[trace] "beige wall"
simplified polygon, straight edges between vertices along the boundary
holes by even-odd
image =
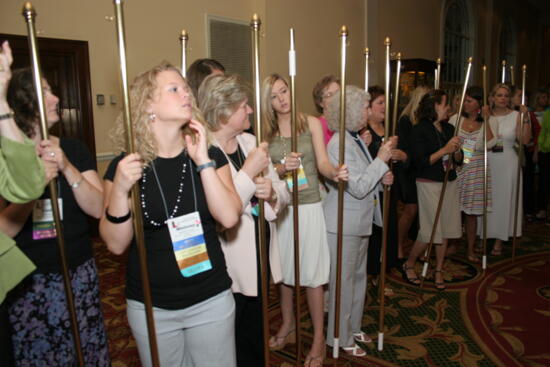
[[[392,53],[401,52],[404,59],[420,58],[434,60],[440,56],[440,34],[439,23],[442,0],[425,0],[417,1],[411,0],[407,1],[399,0],[367,0],[367,32],[368,46],[371,51],[370,84],[377,84],[381,85],[384,81],[385,50],[384,45],[384,38],[389,37],[392,43],[391,47]]]
[[[327,74],[339,75],[339,61],[340,49],[339,33],[342,25],[346,25],[349,33],[348,37],[349,45],[347,52],[347,77],[348,83],[362,85],[362,79],[364,36],[363,22],[364,6],[364,0],[327,1],[309,0],[279,0],[267,2],[266,23],[266,34],[265,41],[268,46],[266,53],[267,61],[265,72],[270,73],[276,72],[288,76],[289,27],[293,27],[296,35],[297,69],[297,100],[301,109],[309,113],[315,113],[312,97],[312,90],[316,82]]]
[[[257,12],[262,20],[262,77],[273,71],[288,75],[288,28],[295,27],[297,48],[297,95],[302,111],[314,113],[311,91],[316,81],[327,73],[338,73],[339,42],[338,38],[340,27],[345,24],[349,30],[348,65],[348,83],[363,85],[363,50],[366,45],[371,49],[371,84],[383,82],[383,40],[387,35],[392,39],[392,51],[401,51],[405,58],[434,59],[440,55],[441,16],[446,0],[237,0],[165,1],[134,0],[125,2],[125,10],[129,77],[165,59],[179,65],[179,33],[183,27],[190,33],[189,61],[207,56],[206,14],[249,22],[252,14]],[[89,42],[93,94],[115,95],[119,102],[115,107],[107,104],[93,108],[97,153],[111,152],[107,134],[121,106],[120,100],[115,23],[104,18],[115,14],[110,0],[36,0],[32,1],[38,13],[37,28],[44,37],[84,40]],[[540,62],[541,57],[549,58],[547,51],[550,38],[546,27],[545,39],[542,34],[544,29],[536,24],[537,12],[528,6],[517,7],[516,0],[471,0],[476,32],[474,57],[477,63],[487,59],[489,64],[498,62],[498,35],[503,14],[510,14],[518,27],[518,61],[530,65],[530,88],[550,81],[548,63]],[[14,1],[2,1],[0,8],[0,33],[26,34],[25,25],[21,14],[21,3]],[[477,65],[474,74],[476,81],[481,78]]]

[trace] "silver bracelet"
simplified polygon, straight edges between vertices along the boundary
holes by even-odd
[[[214,160],[210,160],[209,162],[203,164],[196,167],[196,171],[200,173],[203,170],[210,167],[216,168],[216,164]]]
[[[83,179],[82,175],[79,180],[75,182],[70,184],[71,188],[73,189],[77,189],[81,184],[83,180]]]

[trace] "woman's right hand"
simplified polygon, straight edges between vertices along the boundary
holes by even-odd
[[[285,156],[283,165],[286,172],[294,170],[298,168],[300,168],[299,167],[301,163],[300,159],[303,155],[302,153],[292,152]]]
[[[134,184],[141,178],[143,170],[143,166],[140,155],[138,153],[134,153],[128,155],[121,160],[118,164],[116,171],[115,177],[113,183],[113,190],[117,190],[121,193],[127,194],[131,189]]]
[[[460,139],[458,136],[454,136],[454,137],[450,139],[444,147],[444,152],[447,154],[453,153],[458,150],[458,149],[460,146]]]
[[[393,136],[392,136],[385,142],[380,146],[379,151],[378,149],[377,157],[381,159],[385,162],[387,163],[392,157],[392,150],[396,147],[397,143],[397,137]]]
[[[245,161],[241,169],[248,174],[251,179],[257,176],[267,168],[270,162],[270,158],[268,152],[268,143],[262,142],[259,146],[253,149],[249,152]]]
[[[46,159],[43,157],[41,157],[44,166],[45,178],[45,182],[48,183],[53,179],[57,177],[59,171],[56,162],[52,162],[51,160]]]

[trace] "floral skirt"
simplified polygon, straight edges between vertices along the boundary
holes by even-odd
[[[58,273],[46,273],[44,274],[34,274],[28,277],[17,287],[11,293],[8,300],[8,312],[12,331],[13,351],[14,358],[17,366],[73,366],[78,364],[75,349],[63,282],[62,275]],[[90,259],[70,272],[71,280],[83,354],[86,366],[110,366],[107,341],[100,304],[98,275],[94,259]]]

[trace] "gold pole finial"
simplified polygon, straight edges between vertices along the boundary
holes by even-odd
[[[340,30],[340,35],[343,36],[347,36],[348,34],[348,29],[346,25],[342,25],[341,29]]]
[[[527,66],[524,64],[522,67],[522,71],[527,71]]]
[[[189,36],[187,31],[184,29],[182,29],[180,36],[180,40],[188,40]]]
[[[472,63],[473,61],[473,57],[469,57],[468,59],[468,63]]]
[[[368,56],[369,54],[370,56],[370,51],[368,47],[367,46],[364,50],[364,55]]]
[[[402,55],[401,52],[398,52],[396,56],[396,60],[401,60],[402,59]]]
[[[24,6],[23,4],[22,14],[27,20],[28,21],[32,21],[35,16],[36,18],[36,12],[31,2],[25,2]]]
[[[503,60],[502,59],[501,64],[503,67],[506,66],[506,60]]]
[[[439,56],[436,60],[436,62],[439,66],[442,62],[441,57],[440,59]]]
[[[257,13],[254,13],[252,17],[251,23],[250,24],[253,28],[258,29],[261,24],[261,21]]]
[[[389,37],[386,37],[384,43],[385,46],[391,46],[391,41]]]

